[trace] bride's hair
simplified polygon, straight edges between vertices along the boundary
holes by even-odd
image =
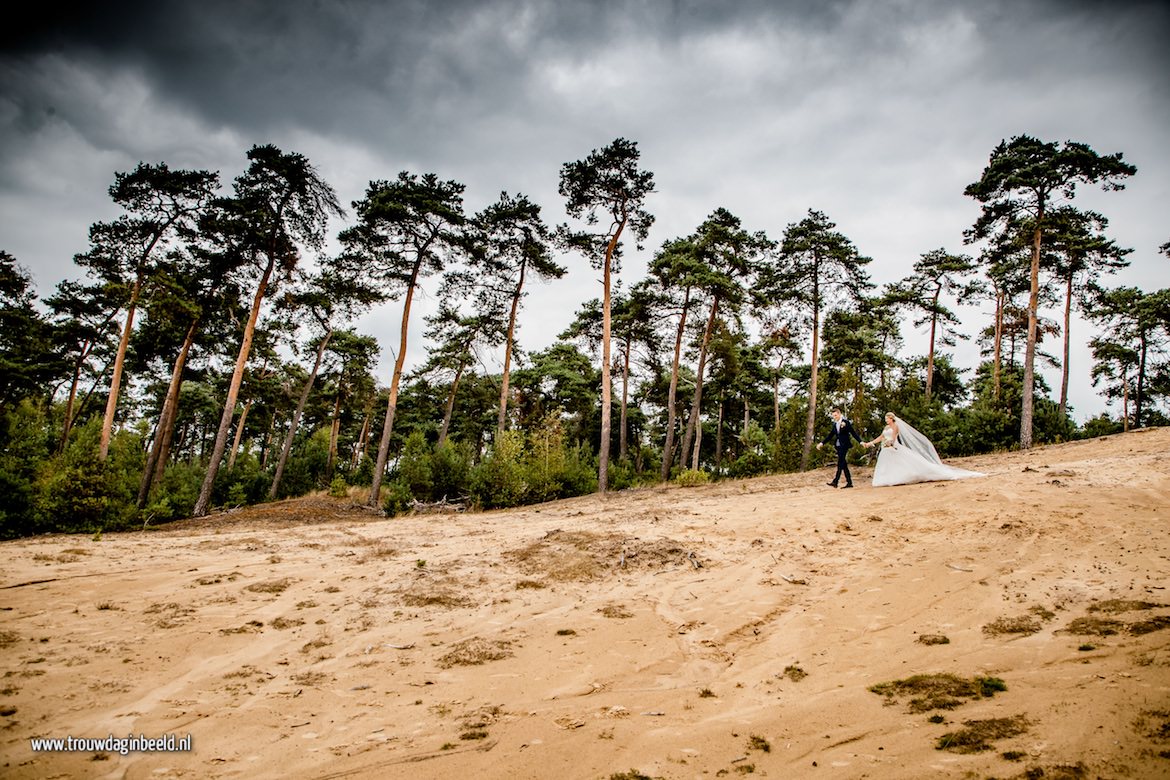
[[[894,417],[896,418],[896,415],[892,412],[886,412],[885,414],[885,418],[889,418]]]

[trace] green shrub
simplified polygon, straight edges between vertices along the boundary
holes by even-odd
[[[431,464],[432,451],[422,431],[415,430],[407,437],[392,476],[394,480],[403,483],[414,497],[424,502],[431,501],[434,483]]]
[[[330,485],[329,492],[329,496],[336,498],[345,498],[348,494],[348,486],[344,477],[339,474],[334,477]]]
[[[516,506],[523,503],[527,490],[523,457],[523,434],[517,431],[506,431],[494,444],[485,458],[471,470],[469,481],[470,496],[474,504],[485,509]]]
[[[432,481],[431,493],[434,500],[448,499],[453,500],[468,493],[468,482],[471,466],[471,453],[468,447],[448,440],[441,445],[436,446],[431,456],[430,465]]]
[[[44,416],[38,407],[27,400],[13,408],[0,410],[0,538],[13,538],[34,533],[37,527],[35,508],[37,473],[41,465],[48,457],[51,445],[47,434]]]
[[[677,485],[685,487],[707,484],[710,480],[710,476],[707,472],[700,470],[687,470],[680,473],[674,481]]]
[[[144,459],[141,435],[124,430],[112,438],[107,459],[101,460],[98,456],[102,420],[95,417],[83,425],[74,428],[64,452],[43,462],[37,482],[36,510],[38,531],[89,532],[130,528],[137,524],[138,516],[136,506],[137,486]]]
[[[408,485],[400,481],[392,481],[383,486],[383,509],[388,516],[393,517],[406,513],[411,507],[413,496]]]

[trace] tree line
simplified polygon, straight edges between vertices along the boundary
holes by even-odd
[[[654,175],[643,167],[637,144],[623,138],[561,167],[558,188],[568,220],[553,226],[525,194],[505,192],[476,214],[466,213],[463,184],[426,173],[370,181],[331,253],[325,251],[330,222],[350,216],[306,157],[265,144],[247,151],[247,167],[225,188],[218,173],[143,163],[115,176],[108,193],[122,213],[89,229],[89,247],[73,259],[84,274],[37,301],[29,273],[8,253],[0,252],[0,531],[5,535],[133,527],[326,488],[340,496],[362,488],[365,501],[395,514],[418,502],[456,500],[487,508],[672,480],[687,483],[818,466],[813,445],[826,404],[839,405],[863,428],[874,428],[887,408],[898,409],[952,456],[1166,423],[1161,404],[1170,394],[1170,291],[1106,285],[1132,252],[1109,237],[1106,216],[1073,206],[1078,185],[1120,190],[1135,166],[1082,144],[1019,136],[998,144],[966,194],[981,204],[981,215],[961,239],[971,252],[924,251],[907,277],[879,289],[869,278],[868,259],[827,215],[813,208],[774,238],[718,207],[688,235],[664,240],[637,281],[621,277],[623,253],[646,242],[653,222]],[[601,288],[550,347],[528,353],[518,338],[533,283],[551,284],[584,261],[600,272]],[[1068,404],[1071,313],[1076,308],[1100,327],[1092,342],[1092,381],[1122,412],[1075,425]],[[364,311],[389,302],[400,308],[401,324],[388,386],[372,371],[383,345],[351,326]],[[440,302],[424,323],[428,352],[412,372],[405,371],[413,303],[424,289]],[[968,379],[945,350],[964,338],[977,338],[983,357]],[[901,326],[905,319],[930,333],[925,355],[902,356]],[[953,305],[990,302],[992,321],[973,331],[958,319]],[[1036,370],[1041,361],[1062,368],[1057,399]]]

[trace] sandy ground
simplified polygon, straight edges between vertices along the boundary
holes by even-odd
[[[829,489],[825,470],[690,488],[653,488],[500,512],[381,518],[348,501],[314,497],[222,514],[139,533],[44,537],[0,544],[0,775],[11,778],[118,777],[711,778],[1170,777],[1170,428],[953,462],[989,474],[978,480],[873,489],[863,468],[852,491]],[[32,752],[32,737],[127,737],[192,736],[191,752]],[[916,677],[922,689],[870,687]]]

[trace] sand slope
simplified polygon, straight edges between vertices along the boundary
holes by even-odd
[[[655,488],[500,512],[384,519],[348,502],[316,497],[258,507],[142,533],[37,538],[0,545],[0,775],[7,777],[349,777],[608,778],[615,773],[672,778],[739,776],[852,778],[971,777],[1170,777],[1170,581],[1170,429],[1159,429],[954,463],[989,473],[985,479],[873,489],[863,469],[853,491],[831,491],[822,471],[691,488]],[[870,686],[924,674],[998,678],[1007,688],[990,696],[944,697],[945,710],[869,691]],[[32,753],[29,738],[126,736],[193,735],[190,753]],[[992,718],[1005,734],[972,754],[935,749],[940,737]],[[947,644],[924,644],[923,635],[946,636]]]

